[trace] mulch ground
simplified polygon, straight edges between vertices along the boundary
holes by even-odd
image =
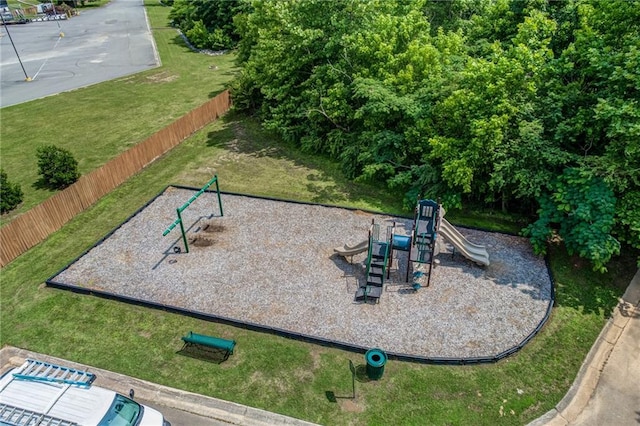
[[[409,235],[412,220],[361,211],[227,194],[222,194],[223,213],[221,217],[215,193],[204,193],[181,214],[191,242],[186,254],[178,226],[163,238],[163,232],[176,218],[176,210],[195,194],[193,190],[170,187],[92,249],[50,280],[64,285],[115,294],[138,300],[187,310],[360,348],[378,347],[390,353],[420,358],[454,358],[493,357],[520,344],[543,320],[551,302],[552,284],[544,259],[534,255],[528,241],[522,237],[458,228],[469,241],[486,246],[492,264],[484,267],[467,260],[442,241],[429,286],[425,287],[426,277],[420,278],[423,287],[416,291],[405,280],[406,258],[402,252],[394,263],[378,305],[354,302],[355,291],[364,279],[366,252],[347,259],[336,255],[333,249],[347,244],[352,245],[366,239],[372,218],[384,231],[396,221],[396,233]],[[426,270],[424,265],[416,265],[415,270]]]

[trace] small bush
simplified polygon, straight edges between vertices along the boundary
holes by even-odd
[[[0,170],[0,212],[3,214],[13,209],[23,201],[23,192],[19,184],[10,182],[6,173],[4,170]]]
[[[37,149],[37,153],[39,172],[46,186],[55,189],[61,189],[72,184],[79,178],[78,163],[69,151],[52,145],[42,146]]]

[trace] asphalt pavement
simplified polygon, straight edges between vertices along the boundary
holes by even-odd
[[[530,424],[528,426],[600,426],[604,425],[627,426],[638,426],[640,422],[640,270],[638,270],[586,358],[573,384],[563,399],[550,411]]]
[[[161,65],[142,0],[113,0],[104,7],[81,10],[81,14],[65,20],[34,22],[17,25],[0,26],[0,108],[17,104],[140,72]]]

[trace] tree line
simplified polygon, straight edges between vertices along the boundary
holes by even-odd
[[[235,107],[259,117],[264,126],[306,150],[328,155],[340,161],[346,174],[354,179],[374,179],[404,193],[411,204],[418,195],[440,200],[447,209],[478,203],[533,216],[531,223],[524,231],[539,254],[545,252],[549,238],[558,234],[570,252],[590,260],[596,270],[604,271],[611,257],[620,253],[621,244],[640,250],[640,2],[636,0],[567,0],[562,2],[542,0],[443,1],[425,0],[174,0],[172,21],[188,35],[198,36],[199,47],[235,49],[243,68],[232,89]]]

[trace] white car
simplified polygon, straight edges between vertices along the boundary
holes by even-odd
[[[23,426],[39,424],[66,426],[170,426],[161,413],[154,409],[137,403],[132,399],[113,391],[92,385],[95,375],[88,372],[30,359],[20,367],[11,369],[0,376],[0,424]]]

